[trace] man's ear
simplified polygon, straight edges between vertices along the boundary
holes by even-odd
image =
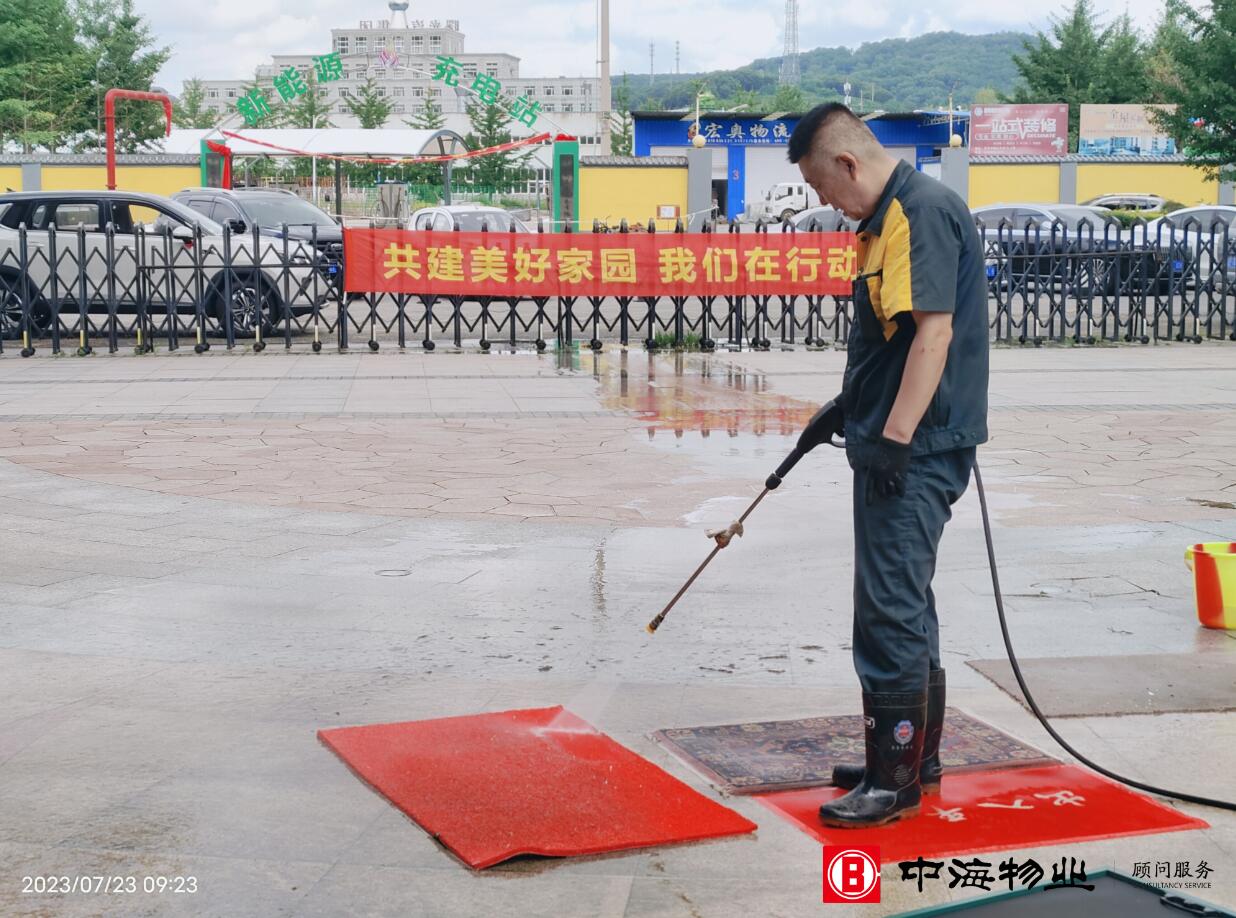
[[[842,168],[851,179],[855,179],[858,163],[857,158],[852,154],[848,152],[840,152],[835,158],[836,163]]]

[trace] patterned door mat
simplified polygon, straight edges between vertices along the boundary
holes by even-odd
[[[753,723],[658,730],[653,737],[723,790],[738,795],[806,788],[830,784],[832,767],[841,762],[862,762],[864,757],[863,725],[861,715],[840,716]],[[941,752],[945,770],[953,773],[1048,764],[1055,759],[950,706],[947,710]]]

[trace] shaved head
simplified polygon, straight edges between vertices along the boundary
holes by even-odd
[[[817,193],[822,203],[833,207],[852,219],[863,220],[873,213],[885,186],[898,164],[880,144],[868,126],[844,105],[832,103],[814,108],[803,117],[791,135],[787,158],[798,166],[803,178]]]
[[[809,156],[818,156],[831,159],[842,153],[849,153],[858,159],[869,159],[883,154],[883,149],[868,126],[847,107],[837,102],[818,106],[805,115],[794,130],[789,142],[788,157],[791,163],[798,163]]]

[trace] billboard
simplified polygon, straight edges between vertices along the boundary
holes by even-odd
[[[1037,155],[1060,156],[1068,153],[1068,107],[1064,104],[1017,104],[987,105],[972,106],[970,121],[970,151],[972,155]]]
[[[1150,119],[1149,112],[1156,107],[1171,110],[1173,106],[1147,106],[1136,104],[1106,105],[1099,104],[1082,104],[1080,114],[1078,154],[1086,156],[1151,156],[1174,155],[1177,151],[1176,140],[1164,134]]]

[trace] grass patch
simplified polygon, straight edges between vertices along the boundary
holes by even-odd
[[[697,333],[686,333],[682,345],[676,345],[673,334],[662,332],[654,336],[655,345],[657,349],[672,350],[697,351],[701,350],[701,336]]]

